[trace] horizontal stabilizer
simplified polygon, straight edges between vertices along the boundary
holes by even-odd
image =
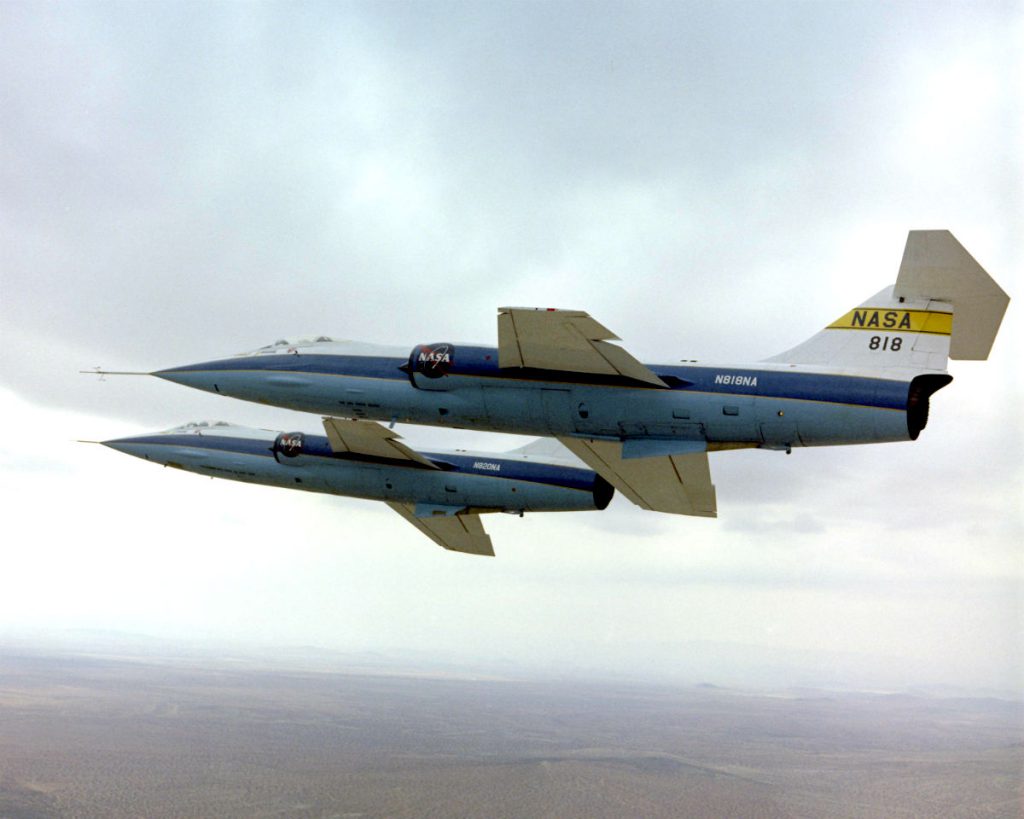
[[[909,233],[899,273],[894,290],[894,296],[911,300],[927,299],[952,304],[953,320],[949,358],[961,360],[982,360],[987,359],[1010,298],[948,230],[916,230]]]
[[[380,424],[371,421],[325,417],[322,422],[332,451],[339,454],[350,453],[383,460],[400,460],[411,461],[426,467],[437,469],[441,467],[398,441],[401,436]]]
[[[585,469],[584,464],[571,452],[555,438],[538,438],[523,446],[515,448],[503,453],[505,457],[513,457],[547,463],[557,463]]]
[[[619,338],[584,311],[533,308],[499,307],[498,326],[499,366],[503,368],[517,367],[606,376],[617,376],[663,388],[668,387],[656,374],[619,346],[608,342]]]
[[[466,553],[487,556],[495,556],[490,537],[485,533],[479,514],[451,514],[439,507],[437,514],[423,517],[418,516],[416,507],[410,504],[387,501],[387,505],[436,543],[446,549]]]

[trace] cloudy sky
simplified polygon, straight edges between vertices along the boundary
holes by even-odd
[[[651,515],[618,498],[606,512],[487,519],[500,557],[485,561],[442,552],[380,504],[232,484],[159,468],[74,439],[108,439],[206,417],[280,429],[317,429],[317,419],[195,392],[156,379],[83,377],[86,367],[152,370],[253,348],[280,337],[317,333],[385,343],[495,340],[495,307],[509,303],[585,309],[614,330],[641,360],[756,360],[792,346],[894,279],[908,228],[949,228],[1012,296],[1021,297],[1024,16],[1019,3],[549,3],[145,4],[8,2],[0,6],[0,411],[0,496],[5,518],[0,579],[0,636],[89,627],[224,642],[403,652],[561,673],[614,672],[744,683],[1024,685],[1024,543],[1019,310],[1012,304],[989,362],[951,362],[955,383],[935,397],[929,427],[915,444],[712,456],[720,513],[718,521]],[[516,438],[408,427],[400,430],[414,446],[511,448]]]

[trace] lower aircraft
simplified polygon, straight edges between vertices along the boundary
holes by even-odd
[[[612,341],[618,338],[583,311],[527,308],[499,308],[497,347],[433,342],[402,349],[319,338],[298,342],[280,341],[246,354],[151,372],[159,378],[222,395],[320,414],[556,437],[566,447],[632,501],[647,510],[716,517],[716,497],[708,462],[708,452],[749,447],[786,451],[799,447],[915,440],[927,424],[930,396],[953,380],[946,370],[948,359],[987,359],[1010,298],[948,231],[910,231],[896,282],[848,311],[806,341],[785,352],[750,364],[712,364],[690,361],[645,365]]]
[[[480,519],[480,513],[598,510],[606,508],[615,490],[553,441],[543,440],[506,453],[418,452],[401,443],[397,434],[375,422],[325,418],[325,436],[252,429],[221,422],[194,422],[163,432],[104,441],[104,445],[139,458],[205,475],[267,485],[383,501],[427,536],[446,549],[482,555],[495,554]]]

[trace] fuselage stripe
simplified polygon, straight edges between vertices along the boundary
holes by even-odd
[[[569,374],[552,371],[549,376],[535,369],[526,374],[514,368],[499,368],[493,348],[460,347],[457,352],[452,370],[442,379],[475,379],[482,386],[545,384],[563,389],[586,388],[609,388],[667,394],[698,394],[807,401],[817,403],[899,410],[907,408],[908,380],[841,374],[794,372],[779,370],[714,368],[709,366],[649,365],[660,376],[672,376],[687,382],[664,390],[627,383],[601,383],[580,373],[580,380],[566,378]],[[168,373],[219,373],[245,375],[255,371],[313,378],[332,377],[409,383],[407,375],[399,370],[403,360],[383,357],[305,355],[301,356],[270,356],[240,361],[211,362],[164,371]],[[436,379],[430,386],[443,389],[441,379]],[[715,381],[724,374],[729,382]]]
[[[596,474],[587,469],[537,462],[528,463],[492,456],[421,452],[427,458],[449,466],[447,473],[556,486],[586,492],[592,492]],[[267,458],[277,461],[272,450],[273,440],[266,440],[220,436],[181,435],[177,436],[155,435],[123,439],[117,442],[125,445],[179,447],[219,454]],[[328,440],[324,436],[305,435],[305,449],[300,457],[321,459],[325,463],[349,463],[414,470],[431,474],[435,472],[412,463],[375,461],[371,459],[349,458],[331,452]],[[472,463],[484,462],[500,468],[474,468]]]

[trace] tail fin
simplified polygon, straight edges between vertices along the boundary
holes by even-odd
[[[543,462],[553,462],[573,465],[585,466],[576,456],[555,438],[538,438],[523,446],[504,452],[505,456],[516,456],[521,457],[525,460],[535,460]]]
[[[800,345],[770,358],[768,362],[827,365],[856,368],[901,368],[945,372],[948,358],[978,360],[987,359],[1010,298],[948,231],[910,231],[896,283],[861,304]]]

